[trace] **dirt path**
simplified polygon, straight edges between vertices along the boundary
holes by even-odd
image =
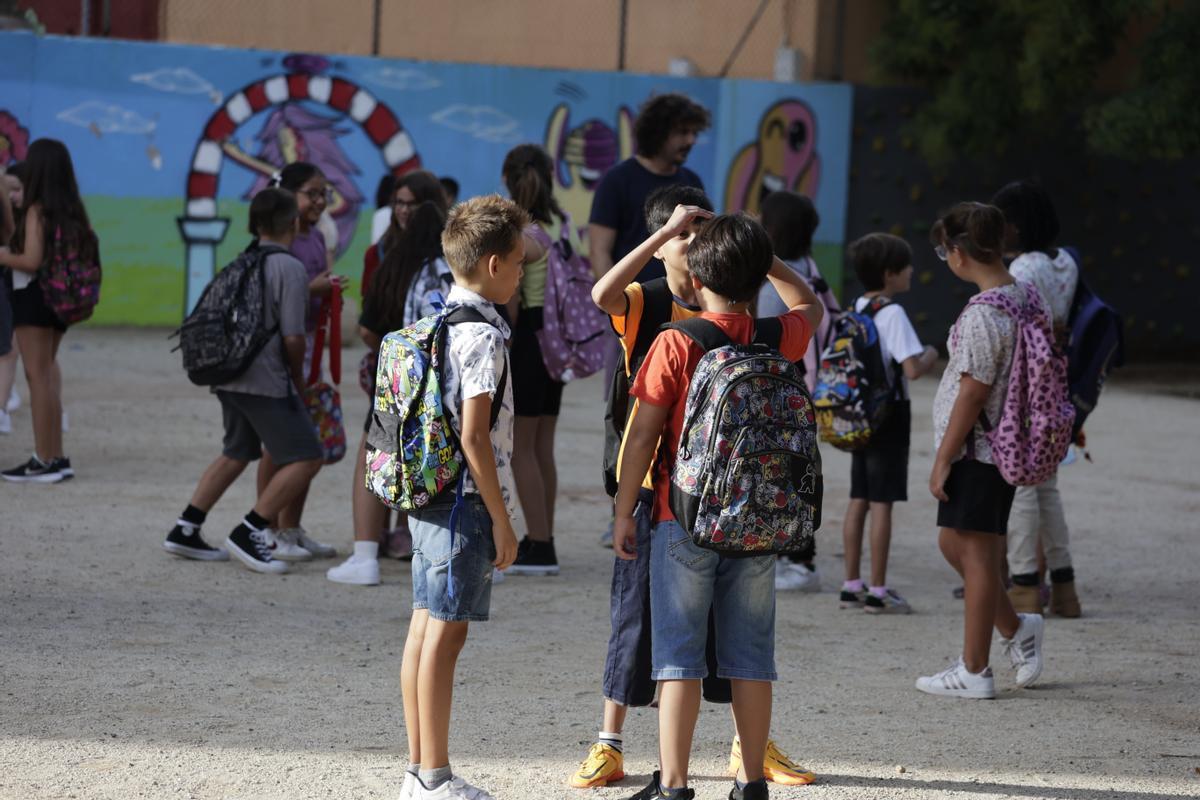
[[[385,562],[383,586],[369,589],[338,586],[323,579],[328,562],[303,565],[281,578],[256,575],[232,564],[198,564],[166,556],[159,544],[221,440],[216,400],[186,383],[161,331],[88,330],[69,335],[62,357],[71,427],[66,440],[79,479],[59,486],[0,486],[0,798],[384,798],[396,796],[406,760],[397,673],[410,600],[407,564]],[[924,488],[931,457],[929,411],[935,379],[915,383],[911,502],[897,508],[891,580],[919,612],[907,618],[876,618],[837,609],[841,517],[848,478],[848,458],[826,450],[826,517],[818,561],[826,591],[816,595],[780,594],[774,736],[786,751],[821,774],[819,786],[772,790],[776,798],[1159,798],[1200,795],[1200,617],[1197,613],[1196,565],[1200,558],[1200,407],[1195,400],[1149,393],[1137,384],[1113,386],[1090,425],[1095,462],[1065,468],[1060,482],[1069,511],[1084,619],[1048,621],[1046,672],[1036,690],[1014,690],[1008,670],[998,669],[999,700],[988,703],[931,698],[912,689],[915,676],[942,668],[958,652],[962,619],[951,573],[935,550],[934,502]],[[599,683],[607,634],[611,555],[596,545],[608,511],[598,484],[600,385],[593,380],[568,387],[561,426],[560,577],[548,579],[511,578],[494,592],[492,622],[473,627],[460,672],[451,748],[457,770],[502,798],[581,798],[565,783],[599,726]],[[697,733],[693,783],[700,798],[724,798],[731,723],[727,709],[705,706]],[[305,522],[325,540],[348,544],[351,464],[345,461],[318,476]],[[626,734],[628,781],[591,796],[621,799],[642,786],[656,762],[653,712],[632,713]],[[247,474],[210,516],[209,537],[219,540],[252,503],[252,478]],[[0,438],[0,460],[14,465],[32,449],[27,408],[15,414],[16,434]],[[354,431],[367,406],[352,377],[344,387],[348,427]]]

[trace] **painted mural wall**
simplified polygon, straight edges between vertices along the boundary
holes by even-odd
[[[97,324],[175,325],[214,271],[246,245],[246,204],[276,168],[292,160],[313,161],[328,175],[337,195],[331,208],[340,235],[337,271],[357,281],[368,240],[375,187],[382,174],[424,168],[459,179],[464,196],[503,191],[499,167],[508,148],[522,142],[541,142],[555,159],[559,199],[580,225],[586,221],[594,187],[607,168],[632,154],[632,114],[651,93],[681,90],[713,111],[714,127],[701,136],[689,159],[719,209],[756,211],[763,194],[783,187],[811,195],[821,216],[814,254],[837,286],[845,226],[852,103],[850,86],[665,77],[387,60],[52,37],[0,32],[7,70],[0,77],[0,164],[21,159],[30,140],[49,136],[66,142],[74,157],[83,194],[102,244],[105,278]]]

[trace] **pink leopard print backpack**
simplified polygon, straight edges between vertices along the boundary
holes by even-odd
[[[1053,336],[1050,317],[1036,288],[1031,284],[1018,282],[1025,295],[1025,303],[1020,305],[1009,296],[998,292],[981,293],[970,300],[968,305],[984,304],[998,308],[1015,320],[1016,337],[1008,389],[999,420],[991,425],[984,414],[980,420],[991,448],[994,462],[1006,482],[1015,486],[1032,486],[1040,484],[1053,477],[1071,442],[1075,410],[1069,398],[1066,356],[1058,349]]]

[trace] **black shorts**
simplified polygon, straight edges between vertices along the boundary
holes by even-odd
[[[295,394],[284,397],[268,397],[237,392],[217,391],[217,396],[221,403],[225,430],[222,453],[230,459],[248,462],[260,458],[264,446],[277,466],[302,461],[323,459],[323,453],[307,409]]]
[[[52,328],[64,333],[68,328],[46,304],[40,285],[36,278],[24,288],[13,292],[11,298],[13,313],[13,327],[27,326]]]
[[[964,458],[954,463],[943,489],[950,500],[938,503],[937,526],[960,530],[1007,535],[1008,520],[1016,488],[1004,481],[995,465]]]
[[[850,495],[851,499],[864,499],[870,502],[890,503],[907,501],[907,474],[911,425],[911,410],[909,400],[894,403],[882,429],[873,435],[867,448],[852,452]]]
[[[564,384],[552,379],[545,367],[537,334],[543,327],[543,308],[520,309],[513,335],[510,359],[515,415],[529,417],[559,415]]]
[[[11,279],[8,268],[0,268],[0,356],[8,355],[12,347],[13,322],[12,315],[12,308],[10,299],[11,291]]]

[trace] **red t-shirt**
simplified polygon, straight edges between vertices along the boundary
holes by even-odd
[[[670,479],[682,427],[687,396],[691,377],[704,353],[690,338],[675,330],[666,330],[659,334],[653,343],[629,393],[643,403],[670,409],[663,436],[664,455],[655,468],[654,482],[655,500],[654,518],[656,523],[675,519],[669,505]],[[799,311],[792,311],[779,317],[783,326],[780,353],[792,362],[802,360],[812,334],[811,324]],[[752,340],[755,320],[747,314],[703,312],[700,317],[716,324],[733,342],[745,344]]]

